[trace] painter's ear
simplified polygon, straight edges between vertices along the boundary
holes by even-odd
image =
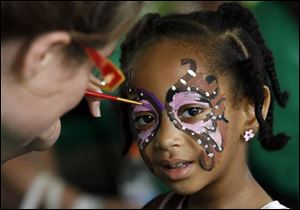
[[[71,41],[71,37],[68,32],[59,31],[54,32],[49,32],[41,35],[34,39],[28,48],[23,58],[22,66],[20,68],[20,75],[23,80],[29,80],[34,77],[46,67],[52,61],[53,57],[53,52],[56,48],[60,46],[62,47],[69,44]]]
[[[245,104],[244,105],[244,110],[246,115],[245,126],[248,129],[252,128],[253,129],[259,128],[255,113],[255,107],[254,103],[247,103]],[[269,109],[271,98],[271,96],[270,91],[268,87],[264,85],[264,102],[262,108],[262,115],[263,119],[265,119],[267,115]]]

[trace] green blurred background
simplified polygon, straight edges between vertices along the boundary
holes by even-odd
[[[254,13],[259,23],[261,31],[269,48],[272,50],[274,57],[279,81],[283,90],[288,90],[290,98],[286,109],[282,109],[275,105],[275,112],[274,119],[275,133],[285,132],[292,137],[286,148],[276,152],[268,152],[262,149],[257,139],[251,142],[249,153],[249,165],[255,177],[271,196],[291,208],[298,208],[299,180],[299,76],[299,41],[298,4],[294,2],[259,2],[242,2],[242,4],[250,8]],[[101,101],[102,118],[94,119],[90,116],[86,102],[82,101],[80,105],[62,118],[62,134],[56,145],[57,156],[63,176],[73,184],[89,192],[98,193],[114,194],[119,192],[120,176],[122,176],[122,166],[124,159],[120,154],[124,143],[122,134],[118,107],[109,101]],[[200,2],[178,1],[160,1],[156,2],[146,2],[142,15],[149,12],[158,12],[162,14],[177,12],[184,13],[204,9],[215,9],[220,2],[209,1]],[[157,179],[150,175],[148,179],[152,179],[159,192],[167,190]],[[111,57],[115,64],[119,65],[120,50],[119,46]],[[112,94],[119,94],[117,90]]]

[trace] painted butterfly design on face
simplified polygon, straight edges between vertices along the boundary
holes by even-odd
[[[129,88],[128,91],[129,98],[143,103],[143,105],[131,105],[131,113],[130,117],[131,121],[132,129],[134,133],[137,133],[138,143],[140,151],[144,150],[144,149],[151,141],[155,136],[160,126],[162,112],[164,109],[164,107],[156,97],[155,95],[143,89],[133,88]]]
[[[185,58],[181,60],[181,65],[189,65],[189,67],[186,74],[178,80],[175,84],[171,86],[166,95],[166,102],[164,107],[155,96],[155,95],[142,89],[134,88],[129,88],[128,91],[129,98],[143,102],[143,105],[133,106],[131,111],[133,120],[140,126],[132,129],[137,130],[138,142],[141,153],[155,136],[160,126],[161,118],[161,112],[165,109],[170,120],[175,126],[179,130],[187,134],[199,144],[206,152],[206,157],[212,160],[215,155],[214,151],[222,152],[224,147],[222,133],[217,129],[220,122],[228,123],[228,120],[224,117],[225,105],[225,98],[219,94],[219,90],[217,78],[212,75],[206,75],[200,72],[197,72],[197,64],[193,59]],[[213,164],[208,164],[211,166],[205,168],[211,168]]]
[[[223,139],[221,134],[217,128],[219,120],[228,123],[228,120],[224,117],[225,105],[225,98],[219,95],[219,91],[218,82],[215,76],[211,75],[207,75],[197,72],[197,64],[193,59],[185,58],[181,60],[181,65],[185,65],[190,64],[186,74],[177,81],[168,91],[166,95],[166,103],[165,108],[170,120],[178,129],[192,137],[195,141],[205,149],[208,156],[211,159],[214,155],[214,151],[223,152]],[[196,115],[201,116],[194,120],[190,120]]]

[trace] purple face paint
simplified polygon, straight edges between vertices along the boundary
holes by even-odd
[[[134,88],[130,88],[128,91],[129,98],[143,103],[143,105],[133,105],[131,111],[131,118],[132,122],[131,122],[134,126],[134,132],[137,132],[138,139],[139,139],[138,143],[140,150],[143,150],[150,142],[156,134],[158,129],[160,125],[161,113],[164,107],[160,101],[151,93],[145,90],[141,89]]]
[[[158,125],[158,116],[159,116],[157,112],[153,106],[149,101],[145,100],[141,100],[139,101],[143,103],[143,105],[138,105],[134,107],[131,114],[133,120],[135,119],[134,123],[135,127],[138,132],[138,136],[139,140],[138,144],[141,145],[145,145],[143,144],[148,143],[149,139],[151,139],[151,135],[157,127]],[[152,122],[148,122],[144,120],[147,119],[147,116],[153,118]],[[139,129],[142,127],[146,125],[150,124],[143,129]]]
[[[143,99],[143,100],[138,101],[143,103],[142,105],[138,105],[134,106],[133,111],[132,109],[132,113],[142,112],[151,111],[155,111],[155,109],[149,101]]]
[[[141,92],[147,96],[151,98],[152,103],[156,105],[156,107],[158,107],[160,111],[163,111],[164,110],[164,106],[154,94],[150,92],[143,89],[137,89]]]

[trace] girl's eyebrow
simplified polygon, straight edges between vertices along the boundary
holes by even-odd
[[[144,112],[153,110],[153,109],[150,105],[146,104],[142,104],[144,105],[138,105],[134,106],[133,110],[132,111],[133,113],[140,112]]]
[[[141,89],[137,88],[137,90],[138,90],[152,99],[155,104],[159,107],[160,111],[163,111],[164,110],[164,106],[156,96],[152,93],[144,89]]]
[[[208,103],[209,104],[210,103],[209,100],[208,100],[205,98],[200,98],[199,102]]]
[[[151,105],[149,104],[143,104],[142,106],[146,107],[150,109],[152,109]]]
[[[144,99],[140,101],[144,103],[141,105],[135,105],[132,111],[133,112],[149,111],[153,110],[154,109],[155,109],[148,100]]]

